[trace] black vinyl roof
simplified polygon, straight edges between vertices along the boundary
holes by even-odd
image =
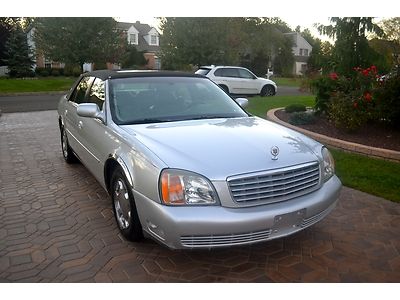
[[[97,70],[90,72],[85,73],[81,76],[97,77],[103,80],[115,78],[143,77],[191,77],[204,78],[203,75],[196,74],[183,72],[167,71],[155,71],[133,70]]]

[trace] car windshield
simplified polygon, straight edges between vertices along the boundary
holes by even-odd
[[[215,84],[208,79],[204,78],[188,77],[133,77],[131,78],[119,78],[110,80],[110,102],[111,112],[114,122],[120,125],[166,122],[200,119],[245,117],[249,115],[231,98]]]

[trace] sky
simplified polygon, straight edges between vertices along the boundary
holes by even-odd
[[[303,28],[309,28],[313,35],[324,39],[313,26],[314,23],[330,24],[328,18],[334,16],[355,16],[400,17],[400,0],[387,0],[383,1],[371,0],[279,0],[247,0],[243,1],[235,0],[161,0],[143,1],[133,0],[91,1],[73,0],[65,1],[43,0],[14,0],[12,1],[3,1],[0,11],[0,16],[54,16],[104,16],[115,17],[120,21],[133,22],[137,21],[158,27],[158,22],[155,17],[236,17],[279,17],[294,29],[298,24]]]

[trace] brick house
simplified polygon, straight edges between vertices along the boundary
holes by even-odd
[[[141,23],[138,21],[134,23],[118,22],[117,25],[117,29],[121,30],[126,37],[128,43],[134,45],[139,52],[143,52],[145,58],[148,62],[145,68],[150,69],[157,70],[161,68],[161,62],[159,57],[160,49],[160,35],[156,28],[152,27],[147,24]]]
[[[161,62],[159,57],[160,47],[160,35],[156,28],[150,26],[150,25],[141,23],[138,21],[134,23],[117,22],[117,29],[120,30],[122,34],[126,36],[127,42],[134,45],[138,51],[143,52],[145,58],[148,62],[145,68],[157,70],[161,68]],[[34,64],[33,68],[64,68],[65,64],[47,59],[36,47],[34,40],[35,27],[30,27],[26,32],[28,44],[31,48],[34,54],[33,61],[34,59]],[[83,71],[93,71],[93,63],[85,63],[83,67]],[[115,64],[107,63],[107,69],[118,69],[121,67]]]

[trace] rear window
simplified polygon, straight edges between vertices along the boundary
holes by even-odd
[[[198,69],[195,73],[197,74],[204,75],[204,76],[208,74],[210,71],[210,69],[206,68],[202,68]]]

